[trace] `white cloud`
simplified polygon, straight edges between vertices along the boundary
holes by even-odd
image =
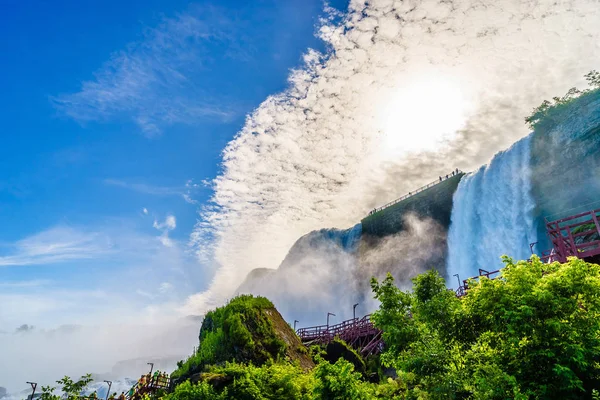
[[[197,345],[198,321],[163,316],[150,321],[132,314],[131,319],[118,323],[106,319],[90,326],[67,325],[52,329],[41,329],[37,327],[29,332],[4,334],[0,342],[0,352],[3,361],[0,365],[0,384],[8,389],[9,393],[14,393],[27,387],[26,381],[34,379],[40,385],[56,385],[55,381],[66,375],[76,378],[86,373],[115,373],[114,378],[135,377],[146,371],[146,362],[150,360],[157,362],[170,359],[170,368],[175,368],[175,362],[191,354],[194,345]],[[139,314],[145,314],[145,310],[135,310]],[[14,396],[19,399],[25,396]]]
[[[235,27],[214,8],[204,7],[164,19],[158,27],[145,29],[142,40],[130,43],[124,51],[113,53],[110,59],[94,75],[94,79],[83,82],[79,92],[57,96],[52,99],[56,107],[66,115],[80,122],[128,118],[138,125],[145,135],[149,137],[159,135],[166,126],[179,123],[189,124],[204,118],[229,120],[235,113],[227,102],[207,93],[193,78],[198,78],[198,67],[203,65],[211,56],[209,49],[216,44],[230,46],[230,30]]]
[[[155,186],[142,183],[131,183],[116,179],[112,179],[108,178],[103,181],[105,185],[115,186],[127,189],[146,194],[156,195],[160,196],[179,195],[181,194],[181,190],[179,188],[160,186]]]
[[[165,222],[159,223],[159,222],[155,220],[152,226],[158,230],[174,230],[176,227],[176,219],[174,215],[167,215],[164,221]]]
[[[148,215],[148,211],[147,208],[144,207],[142,211],[144,215]]]
[[[162,282],[159,287],[158,290],[161,294],[166,294],[172,291],[173,291],[174,287],[171,283],[167,282]]]
[[[153,226],[156,230],[162,231],[162,235],[159,237],[159,241],[166,247],[174,247],[174,242],[169,236],[169,231],[176,229],[176,220],[175,216],[171,215],[167,215],[164,222],[160,223],[155,220]]]
[[[207,278],[194,257],[175,241],[171,247],[162,246],[153,235],[135,229],[139,221],[110,219],[104,224],[93,227],[96,237],[105,238],[113,245],[109,253],[99,252],[90,257],[77,259],[77,267],[82,273],[71,273],[61,262],[45,267],[54,280],[32,279],[0,282],[0,291],[0,386],[8,387],[9,391],[20,390],[19,385],[34,376],[39,384],[50,384],[66,374],[79,376],[86,372],[106,373],[119,361],[137,357],[188,355],[197,341],[198,321],[176,321],[184,316],[177,311],[186,296],[201,289]],[[15,330],[24,324],[36,326],[34,330],[25,335],[14,335]],[[85,237],[89,235],[84,228],[70,227],[72,237]],[[25,268],[6,266],[18,273],[28,273]],[[166,218],[164,223],[172,227],[177,221]],[[138,371],[133,369],[126,372],[136,376]],[[49,230],[55,237],[59,238],[57,231]],[[36,359],[33,364],[22,361]],[[40,234],[31,237],[47,236]]]
[[[194,204],[198,203],[191,196],[199,190],[199,185],[195,184],[189,179],[184,186],[178,187],[157,186],[140,183],[132,183],[117,179],[106,179],[103,181],[105,185],[114,186],[135,191],[141,193],[159,196],[181,196],[187,203]]]
[[[244,127],[224,151],[222,174],[211,183],[214,189],[213,204],[205,209],[192,237],[200,257],[212,257],[217,271],[210,290],[190,298],[188,309],[200,312],[226,299],[251,269],[259,267],[276,268],[296,239],[317,227],[350,227],[369,210],[458,167],[469,171],[490,159],[493,154],[528,133],[522,119],[545,98],[565,92],[571,86],[582,81],[582,75],[594,67],[600,55],[600,9],[594,0],[549,1],[475,0],[446,1],[430,0],[353,0],[339,25],[328,19],[318,32],[329,48],[325,55],[311,50],[306,53],[305,66],[291,73],[289,90],[268,98],[248,117]],[[449,125],[459,130],[448,132]],[[428,136],[428,143],[419,142]]]
[[[35,288],[37,288],[48,285],[53,282],[49,280],[40,280],[34,279],[36,280],[17,281],[9,282],[0,282],[0,288],[9,289]]]
[[[58,263],[76,260],[90,259],[111,253],[112,245],[108,237],[99,233],[91,232],[83,232],[67,226],[58,226],[26,238],[8,246],[8,250],[3,251],[0,257],[0,266],[37,265]]]

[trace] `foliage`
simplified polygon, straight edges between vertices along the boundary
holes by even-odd
[[[404,396],[397,397],[406,391],[406,387],[400,383],[392,380],[378,385],[369,383],[362,380],[362,375],[354,370],[354,366],[342,358],[332,364],[320,358],[316,368],[309,372],[305,371],[297,365],[286,363],[271,363],[259,366],[232,363],[228,363],[224,366],[212,368],[210,373],[203,374],[198,384],[193,384],[187,381],[176,387],[175,391],[167,396],[166,400],[206,400],[210,399],[263,400],[310,400],[325,399],[330,400],[365,399],[385,399],[404,398]]]
[[[266,298],[249,295],[242,295],[233,299],[226,305],[207,313],[203,321],[199,337],[200,342],[197,350],[187,361],[178,363],[178,369],[172,374],[173,378],[185,377],[203,370],[207,365],[223,364],[227,361],[262,363],[279,359],[285,354],[286,344],[275,335],[273,323],[267,314],[269,310],[274,309],[273,304]]]
[[[353,365],[355,370],[366,376],[366,365],[365,361],[358,353],[358,352],[351,347],[344,341],[338,338],[336,338],[325,347],[325,351],[322,355],[323,358],[331,363],[335,363],[338,359],[342,358],[349,362]]]
[[[41,400],[58,400],[62,399],[71,400],[75,400],[80,398],[83,391],[92,380],[91,374],[86,374],[76,381],[73,381],[70,377],[66,376],[55,382],[61,385],[60,391],[62,392],[62,396],[54,394],[56,387],[47,386],[43,386],[42,389]]]
[[[580,90],[574,87],[570,89],[563,97],[553,97],[552,101],[544,100],[542,104],[534,109],[531,115],[525,118],[525,121],[529,126],[533,130],[550,128],[563,120],[569,115],[568,108],[573,102],[578,99],[584,100],[594,94],[597,94],[600,87],[600,72],[593,70],[584,76],[589,85],[589,89]]]
[[[405,293],[396,288],[390,275],[381,282],[372,280],[372,288],[381,305],[372,317],[376,325],[384,330],[384,338],[387,348],[381,358],[384,364],[396,368],[400,375],[407,376],[408,398],[413,398],[419,390],[432,399],[471,398],[482,399],[528,398],[561,399],[591,398],[592,391],[600,387],[600,292],[600,266],[574,258],[565,263],[543,264],[537,257],[530,262],[517,262],[505,257],[505,268],[500,279],[481,278],[479,282],[471,282],[468,295],[461,299],[456,298],[445,286],[444,280],[434,272],[424,273],[413,280],[414,288],[413,293]]]

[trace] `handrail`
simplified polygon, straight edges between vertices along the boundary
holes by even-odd
[[[462,170],[457,170],[450,174],[446,175],[445,174],[446,178],[441,177],[437,180],[431,182],[427,184],[396,199],[380,207],[376,208],[369,213],[369,216],[374,214],[397,203],[415,195],[427,189],[437,185],[441,183],[446,180],[464,173]]]
[[[371,328],[375,329],[370,320],[370,313],[361,318],[355,318],[343,321],[334,325],[323,325],[301,328],[296,331],[296,333],[301,339],[318,338],[326,337],[330,339],[334,337],[343,335],[350,330],[363,327]]]

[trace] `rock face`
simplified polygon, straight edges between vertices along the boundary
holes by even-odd
[[[396,234],[402,231],[406,228],[406,224],[405,217],[410,214],[415,215],[419,218],[429,218],[434,220],[447,230],[450,223],[452,208],[452,199],[460,181],[465,174],[461,173],[442,181],[434,186],[412,196],[391,206],[366,217],[362,221],[362,228],[363,236],[369,236],[382,237]]]
[[[555,119],[560,122],[535,130],[533,137],[531,162],[532,174],[532,193],[536,204],[535,215],[538,232],[538,252],[551,247],[546,235],[544,218],[554,220],[565,216],[600,208],[600,90],[587,96],[577,99]]]

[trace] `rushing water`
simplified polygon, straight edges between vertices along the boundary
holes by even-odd
[[[464,176],[453,198],[453,208],[448,238],[448,258],[447,271],[451,284],[455,282],[454,274],[459,274],[461,280],[478,275],[479,268],[491,271],[502,267],[500,257],[505,254],[517,259],[526,259],[530,257],[529,244],[535,242],[537,234],[534,224],[533,211],[535,204],[531,194],[531,176],[530,163],[531,135],[516,143],[509,149],[496,155],[489,165],[481,167],[477,172]]]

